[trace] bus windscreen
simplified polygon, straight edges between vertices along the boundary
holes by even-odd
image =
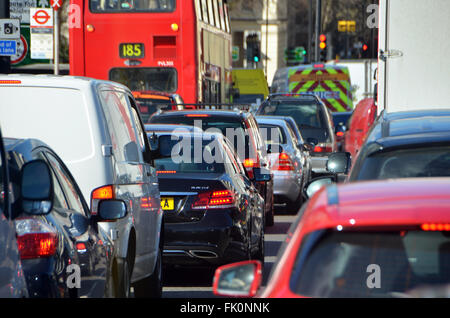
[[[110,72],[109,79],[127,86],[132,91],[153,91],[173,93],[177,90],[177,72],[175,68],[113,68]]]

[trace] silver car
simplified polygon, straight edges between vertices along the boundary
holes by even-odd
[[[307,165],[307,158],[297,146],[298,144],[295,135],[285,120],[281,118],[279,119],[273,117],[257,116],[256,118],[262,136],[265,141],[268,148],[268,154],[270,161],[270,167],[274,177],[274,191],[275,205],[285,207],[287,211],[294,213],[298,211],[303,202],[302,190],[308,176],[308,172],[303,170]],[[278,151],[277,146],[281,146],[282,150]]]

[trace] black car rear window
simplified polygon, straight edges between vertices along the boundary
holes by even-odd
[[[368,157],[364,161],[358,174],[351,177],[354,180],[369,180],[378,179],[401,178],[424,177],[437,177],[450,176],[450,146],[442,146],[440,147],[426,147],[411,149],[405,149],[381,152]]]
[[[251,153],[254,151],[252,147],[249,147],[247,140],[248,132],[243,120],[238,117],[224,116],[209,116],[205,114],[197,116],[185,115],[153,116],[150,118],[149,123],[166,124],[172,124],[196,126],[207,132],[215,133],[220,132],[229,139],[240,159],[245,158],[253,157]]]
[[[158,174],[194,173],[224,173],[225,169],[224,164],[225,160],[220,143],[216,140],[204,140],[200,138],[196,140],[187,136],[171,136],[168,138],[164,139],[164,143],[160,141],[160,152],[170,156],[155,160],[155,167]]]
[[[418,294],[422,289],[450,283],[450,233],[445,231],[439,232],[415,230],[351,232],[332,230],[324,232],[315,232],[308,236],[297,256],[290,282],[290,287],[292,291],[300,295],[316,297],[393,297],[407,294],[413,296]]]

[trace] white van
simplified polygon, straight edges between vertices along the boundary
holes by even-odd
[[[117,254],[114,273],[117,296],[127,297],[132,283],[136,296],[160,296],[162,291],[161,276],[161,250],[162,214],[156,172],[153,166],[149,142],[131,91],[126,87],[117,83],[79,77],[44,75],[0,75],[0,121],[5,137],[30,138],[40,139],[49,145],[60,155],[79,185],[87,202],[90,202],[92,218],[96,216],[99,201],[107,199],[123,200],[126,204],[129,212],[126,217],[115,222],[100,222],[100,226],[109,233],[114,242]]]

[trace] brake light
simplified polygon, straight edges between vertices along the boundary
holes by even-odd
[[[340,137],[344,136],[344,132],[340,131],[336,133],[336,136]]]
[[[58,243],[57,231],[48,224],[43,222],[40,220],[32,218],[24,218],[22,219],[17,219],[15,222],[16,231],[17,235],[18,247],[21,259],[31,259],[49,257],[55,254]]]
[[[273,168],[273,170],[284,171],[291,171],[295,170],[293,161],[287,153],[282,152],[281,154],[280,152],[278,159]]]
[[[78,242],[80,243],[76,243],[76,248],[78,252],[83,253],[87,251],[86,244],[82,242]]]
[[[322,146],[316,145],[318,146],[315,146],[313,151],[316,152],[321,153],[325,153],[332,152],[332,147],[330,146]]]
[[[421,225],[421,229],[425,231],[450,231],[450,224],[446,223],[445,224],[439,223],[426,223]]]
[[[200,117],[204,118],[206,117],[210,117],[210,115],[208,114],[186,114],[185,117]]]
[[[161,170],[156,172],[158,174],[176,174],[177,172],[173,170]]]
[[[254,160],[252,159],[245,159],[243,164],[245,168],[253,168],[255,165],[256,164]]]
[[[114,187],[111,185],[105,185],[107,186],[100,187],[96,189],[94,189],[91,195],[91,214],[95,215],[97,214],[98,204],[100,200],[114,199],[115,198]]]
[[[21,84],[21,81],[19,80],[0,80],[0,84]]]
[[[231,207],[235,207],[235,197],[233,192],[229,190],[221,190],[223,191],[206,192],[198,194],[196,201],[192,205],[192,209],[217,209]]]

